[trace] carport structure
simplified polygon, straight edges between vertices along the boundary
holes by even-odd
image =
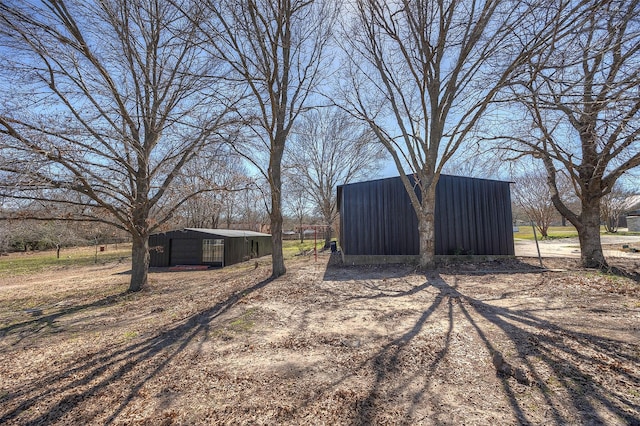
[[[154,234],[149,237],[150,255],[150,266],[157,267],[163,267],[181,265],[205,265],[221,267],[267,255],[272,254],[271,235],[247,230],[212,229],[202,228],[187,228],[180,230],[176,230],[163,233]]]

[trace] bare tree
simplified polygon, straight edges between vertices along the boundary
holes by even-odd
[[[205,31],[214,38],[209,43],[211,49],[230,64],[234,72],[231,77],[246,84],[250,101],[239,110],[247,127],[241,140],[248,143],[234,145],[263,175],[270,187],[270,204],[269,209],[273,247],[272,262],[272,277],[278,277],[286,272],[282,249],[282,159],[286,142],[293,125],[300,113],[308,106],[312,92],[317,88],[324,70],[326,50],[330,38],[335,12],[332,2],[323,0],[284,0],[275,2],[266,0],[230,0],[225,2],[207,1],[205,8],[217,17]]]
[[[249,229],[260,232],[263,232],[267,230],[268,217],[266,200],[270,194],[263,192],[261,182],[255,182],[252,186],[238,193],[234,200],[235,205],[236,217],[243,229]]]
[[[376,142],[374,134],[368,127],[340,109],[325,109],[321,110],[311,110],[303,115],[292,131],[292,137],[285,156],[285,163],[290,169],[287,173],[292,173],[322,217],[325,225],[325,247],[330,244],[332,233],[332,226],[338,215],[336,189],[339,184],[346,184],[358,178],[369,177],[378,173],[380,162],[384,157],[384,153]]]
[[[601,198],[601,218],[607,232],[612,233],[616,233],[618,230],[620,218],[625,212],[629,198],[633,195],[633,192],[625,189],[618,180],[614,185],[611,191]]]
[[[139,291],[147,282],[149,258],[148,235],[171,217],[173,210],[193,194],[170,199],[166,195],[182,168],[220,129],[230,107],[220,80],[210,77],[222,73],[217,62],[203,52],[200,46],[199,26],[183,17],[185,8],[195,12],[191,3],[185,0],[179,9],[170,3],[148,0],[66,1],[65,0],[0,2],[0,42],[5,56],[0,71],[5,79],[4,87],[13,87],[0,112],[1,168],[5,173],[1,190],[7,196],[19,199],[34,198],[49,205],[64,204],[79,207],[74,213],[57,219],[105,222],[126,231],[133,237],[131,291]]]
[[[304,242],[304,227],[305,221],[309,218],[311,209],[307,191],[296,173],[288,171],[285,175],[284,191],[285,210],[288,210],[289,214],[295,221],[299,234],[301,244]]]
[[[552,221],[558,214],[556,209],[551,200],[551,194],[546,182],[546,175],[536,170],[534,170],[513,179],[515,183],[512,187],[515,202],[520,206],[527,216],[536,226],[544,238],[548,237],[548,229]]]
[[[515,82],[514,95],[526,110],[531,124],[521,130],[522,136],[509,138],[518,142],[519,146],[510,148],[520,155],[532,155],[544,163],[554,206],[578,229],[582,264],[586,267],[603,267],[607,265],[601,246],[600,227],[602,198],[611,192],[617,180],[626,172],[640,165],[640,98],[638,90],[640,83],[640,21],[640,1],[604,0],[601,1],[580,3],[580,9],[573,13],[569,30],[562,32],[539,55],[533,56],[524,68],[523,73]],[[573,212],[563,200],[558,183],[561,173],[570,177],[573,194],[580,200],[580,212]]]
[[[559,3],[558,7],[563,7],[564,2],[537,2],[494,0],[450,0],[442,1],[420,0],[356,0],[354,12],[345,16],[356,16],[345,37],[344,46],[350,62],[345,71],[351,76],[350,84],[344,87],[345,109],[367,123],[391,155],[417,215],[420,246],[420,264],[425,267],[433,267],[435,248],[434,236],[435,188],[444,166],[456,153],[465,140],[472,137],[475,126],[499,90],[509,79],[513,71],[530,56],[547,34],[547,19],[556,10],[546,3]],[[543,14],[534,13],[536,7],[547,11]],[[405,174],[405,166],[413,175],[413,180]]]
[[[174,186],[173,191],[178,199],[183,193],[194,193],[198,194],[182,204],[173,217],[180,217],[180,226],[203,228],[220,228],[227,208],[233,205],[233,199],[239,192],[248,191],[254,182],[247,176],[248,172],[242,163],[242,159],[236,155],[216,149],[212,152],[202,151],[196,158],[186,165],[181,175]]]

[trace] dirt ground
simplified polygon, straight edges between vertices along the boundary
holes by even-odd
[[[536,269],[537,259],[524,258],[480,264],[455,264],[424,274],[409,266],[347,267],[336,264],[335,257],[322,256],[317,264],[311,257],[290,260],[286,276],[269,282],[268,259],[219,270],[175,272],[152,271],[148,288],[137,294],[125,294],[129,277],[125,265],[117,264],[56,270],[37,275],[0,279],[0,424],[327,424],[503,425],[518,424],[640,424],[640,263],[633,259],[614,259],[611,273],[579,270],[575,259],[551,259],[544,262],[553,272]]]

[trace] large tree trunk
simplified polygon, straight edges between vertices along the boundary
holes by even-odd
[[[269,176],[271,188],[271,211],[270,215],[272,240],[272,278],[276,278],[285,274],[286,272],[284,261],[282,245],[282,228],[283,224],[282,209],[282,192],[281,163],[282,155],[284,148],[284,142],[278,145],[278,148],[273,149],[270,162],[269,172]]]
[[[330,205],[327,210],[330,213],[324,215],[324,221],[326,226],[324,229],[324,248],[329,248],[330,246],[332,235],[332,223],[330,211]]]
[[[140,291],[143,287],[147,285],[148,277],[149,261],[150,257],[149,252],[148,235],[132,235],[133,242],[132,249],[132,271],[130,283],[128,291],[133,292]]]
[[[431,184],[423,195],[422,193],[421,210],[418,216],[418,227],[420,247],[420,258],[419,263],[421,268],[430,269],[435,269],[435,219],[435,184]]]
[[[576,227],[578,231],[581,250],[581,261],[583,266],[589,268],[602,268],[608,266],[604,257],[601,244],[600,229],[600,210],[599,201],[588,204],[583,202],[582,209],[580,216],[581,221],[580,225]]]
[[[326,248],[330,247],[332,236],[332,232],[331,223],[332,222],[328,221],[325,223],[328,225],[325,229],[324,235],[325,237],[325,242],[324,247]]]
[[[578,232],[581,254],[581,262],[583,267],[592,268],[603,268],[607,266],[602,250],[600,232],[600,208],[601,196],[593,196],[586,190],[580,194],[581,212],[578,216],[566,206],[560,197],[560,193],[557,187],[557,180],[555,168],[551,158],[548,156],[543,158],[544,163],[548,174],[548,183],[551,193],[551,199],[554,205],[561,215],[565,218],[575,227]],[[596,194],[601,190],[598,188]]]
[[[270,214],[271,222],[272,246],[272,277],[275,278],[285,274],[286,270],[284,263],[282,239],[282,225],[283,221],[280,206],[278,203],[277,207],[273,204],[271,215]]]

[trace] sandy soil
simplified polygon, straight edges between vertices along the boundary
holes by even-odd
[[[406,266],[342,267],[325,255],[316,264],[311,257],[289,261],[287,276],[269,282],[268,259],[220,270],[178,272],[154,271],[148,288],[137,294],[124,293],[129,278],[124,265],[109,265],[53,271],[32,276],[0,280],[0,424],[398,424],[507,424],[640,424],[640,263],[633,259],[614,259],[611,274],[578,269],[575,259],[548,259],[544,266],[564,271],[546,272],[536,268],[536,258],[478,264],[456,264],[425,274]]]

